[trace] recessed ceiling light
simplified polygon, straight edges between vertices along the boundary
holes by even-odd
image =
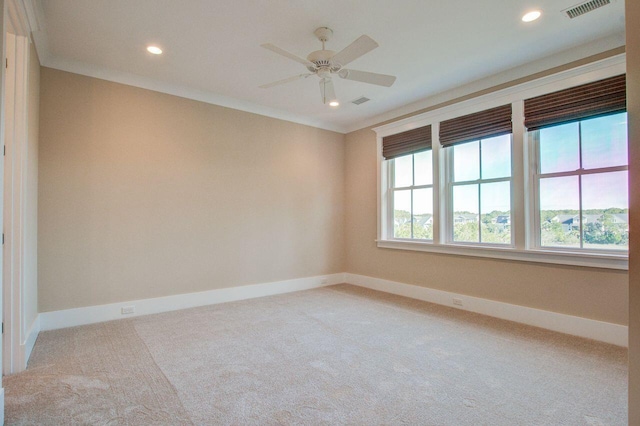
[[[522,20],[524,22],[531,22],[537,19],[541,16],[541,11],[537,10],[535,10],[527,13],[523,15]]]
[[[339,102],[334,100],[335,101],[332,101],[328,104],[332,107],[336,107],[340,105]]]
[[[156,46],[151,45],[147,47],[147,51],[153,54],[157,55],[162,54],[162,49]]]

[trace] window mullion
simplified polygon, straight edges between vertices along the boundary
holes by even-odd
[[[411,209],[410,214],[411,232],[411,239],[415,238],[414,237],[414,191],[412,188],[410,192],[411,198]]]
[[[391,160],[389,164],[387,179],[389,191],[388,189],[387,222],[387,237],[395,237],[394,223],[395,221],[394,209],[395,199],[395,191],[394,187],[395,181],[394,182],[395,174],[395,160]]]
[[[411,222],[411,239],[414,239],[414,199],[415,177],[415,154],[411,154],[412,162],[412,183],[411,188],[412,186],[411,193],[411,214],[410,218]]]
[[[445,209],[445,214],[447,222],[447,225],[445,229],[445,243],[449,243],[453,242],[454,231],[453,230],[454,225],[453,214],[453,187],[454,173],[453,169],[454,159],[454,155],[453,148],[446,148],[441,150],[445,153],[445,192],[446,196]]]
[[[477,184],[478,192],[478,239],[479,243],[482,243],[482,230],[481,223],[482,225],[481,214],[481,184],[479,183]]]
[[[584,216],[583,212],[582,195],[582,175],[578,175],[579,190],[579,221],[580,225],[579,230],[580,235],[579,233],[580,249],[584,248],[583,245],[583,230],[584,222],[583,218]]]
[[[628,171],[628,166],[613,166],[611,167],[603,167],[595,169],[575,170],[564,172],[556,172],[552,173],[540,174],[540,177],[545,178],[560,177],[581,175],[598,174],[611,172],[624,171]]]
[[[479,140],[479,153],[478,157],[479,167],[479,171],[478,192],[478,242],[482,244],[482,215],[481,188],[483,180],[482,147],[482,140]]]
[[[513,179],[510,177],[504,177],[502,178],[494,178],[483,180],[462,181],[458,182],[452,182],[452,186],[463,185],[477,184],[484,183],[490,183],[505,182],[510,181]]]
[[[532,219],[533,223],[529,223],[530,228],[528,230],[527,236],[530,240],[526,248],[535,248],[537,249],[541,247],[541,229],[540,206],[540,181],[541,177],[540,172],[539,157],[540,153],[539,132],[534,132],[527,136],[527,140],[530,144],[528,152],[530,156],[529,163],[530,170],[528,175],[530,178],[528,189],[532,191],[528,199],[530,203],[529,208],[526,213],[528,213]]]
[[[510,187],[511,215],[511,227],[512,245],[517,249],[523,250],[527,248],[528,242],[528,220],[532,220],[528,213],[528,198],[531,187],[526,187],[531,181],[528,174],[530,170],[527,163],[528,157],[528,145],[526,139],[526,130],[524,126],[524,103],[521,99],[512,103],[512,123],[511,148],[511,183]]]
[[[584,216],[583,211],[582,188],[582,176],[583,166],[582,133],[581,128],[582,124],[579,120],[578,125],[578,135],[579,157],[580,173],[578,177],[579,189],[579,221],[580,225],[579,229],[579,233],[580,248],[583,249],[584,248],[583,235],[584,235],[583,230],[584,222],[583,218]]]
[[[444,180],[442,174],[442,167],[441,156],[445,154],[439,143],[439,123],[434,123],[432,127],[432,183],[433,189],[432,193],[433,207],[433,244],[439,244],[443,242],[442,233],[443,226],[448,222],[442,213],[442,209],[441,204],[447,199],[446,192],[442,190],[442,183]]]

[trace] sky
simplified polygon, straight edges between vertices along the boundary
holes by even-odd
[[[579,169],[581,161],[584,169],[621,166],[627,164],[627,132],[626,113],[621,113],[568,124],[548,128],[540,130],[540,170],[541,174],[572,171]],[[628,208],[628,179],[626,170],[592,175],[582,175],[583,209]],[[579,209],[579,178],[575,176],[540,178],[540,205],[542,210]],[[582,146],[582,158],[580,154],[580,142]],[[580,141],[580,129],[583,137]]]
[[[395,187],[411,186],[413,178],[413,171],[415,168],[415,185],[432,185],[432,153],[430,150],[414,154],[413,159],[411,155],[397,158],[395,160]],[[433,214],[433,193],[431,188],[415,189],[413,196],[414,209],[414,214]],[[394,210],[400,210],[411,211],[411,195],[410,191],[396,191],[394,202],[395,203]]]
[[[480,179],[489,179],[509,177],[511,173],[511,135],[505,135],[487,139],[453,146],[454,182],[461,182]],[[479,213],[478,198],[480,197],[482,214],[489,213],[496,210],[501,211],[510,211],[510,182],[496,182],[491,183],[477,184],[453,186],[454,211],[466,211],[474,213]]]
[[[540,170],[542,174],[576,170],[580,168],[580,155],[579,150],[580,138],[579,127],[582,127],[582,161],[584,169],[619,166],[627,164],[627,132],[626,113],[621,113],[582,121],[580,125],[576,122],[540,130]]]

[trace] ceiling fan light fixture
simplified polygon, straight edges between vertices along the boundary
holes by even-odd
[[[532,11],[528,12],[522,16],[522,21],[525,22],[531,22],[537,20],[541,15],[541,11],[537,10]]]
[[[151,53],[155,55],[159,55],[163,53],[162,49],[157,46],[152,45],[148,45],[146,49],[149,53]]]

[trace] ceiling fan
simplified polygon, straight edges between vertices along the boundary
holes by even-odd
[[[313,32],[322,44],[322,50],[318,50],[311,53],[304,59],[269,43],[260,46],[300,63],[306,67],[309,72],[260,86],[260,88],[269,88],[286,83],[316,75],[320,78],[320,87],[323,104],[338,105],[332,80],[332,75],[335,74],[344,79],[389,87],[397,80],[395,76],[380,74],[343,68],[344,66],[379,46],[376,42],[365,34],[361,36],[344,49],[337,53],[330,50],[325,50],[325,43],[330,40],[334,32],[326,27],[320,27]]]

